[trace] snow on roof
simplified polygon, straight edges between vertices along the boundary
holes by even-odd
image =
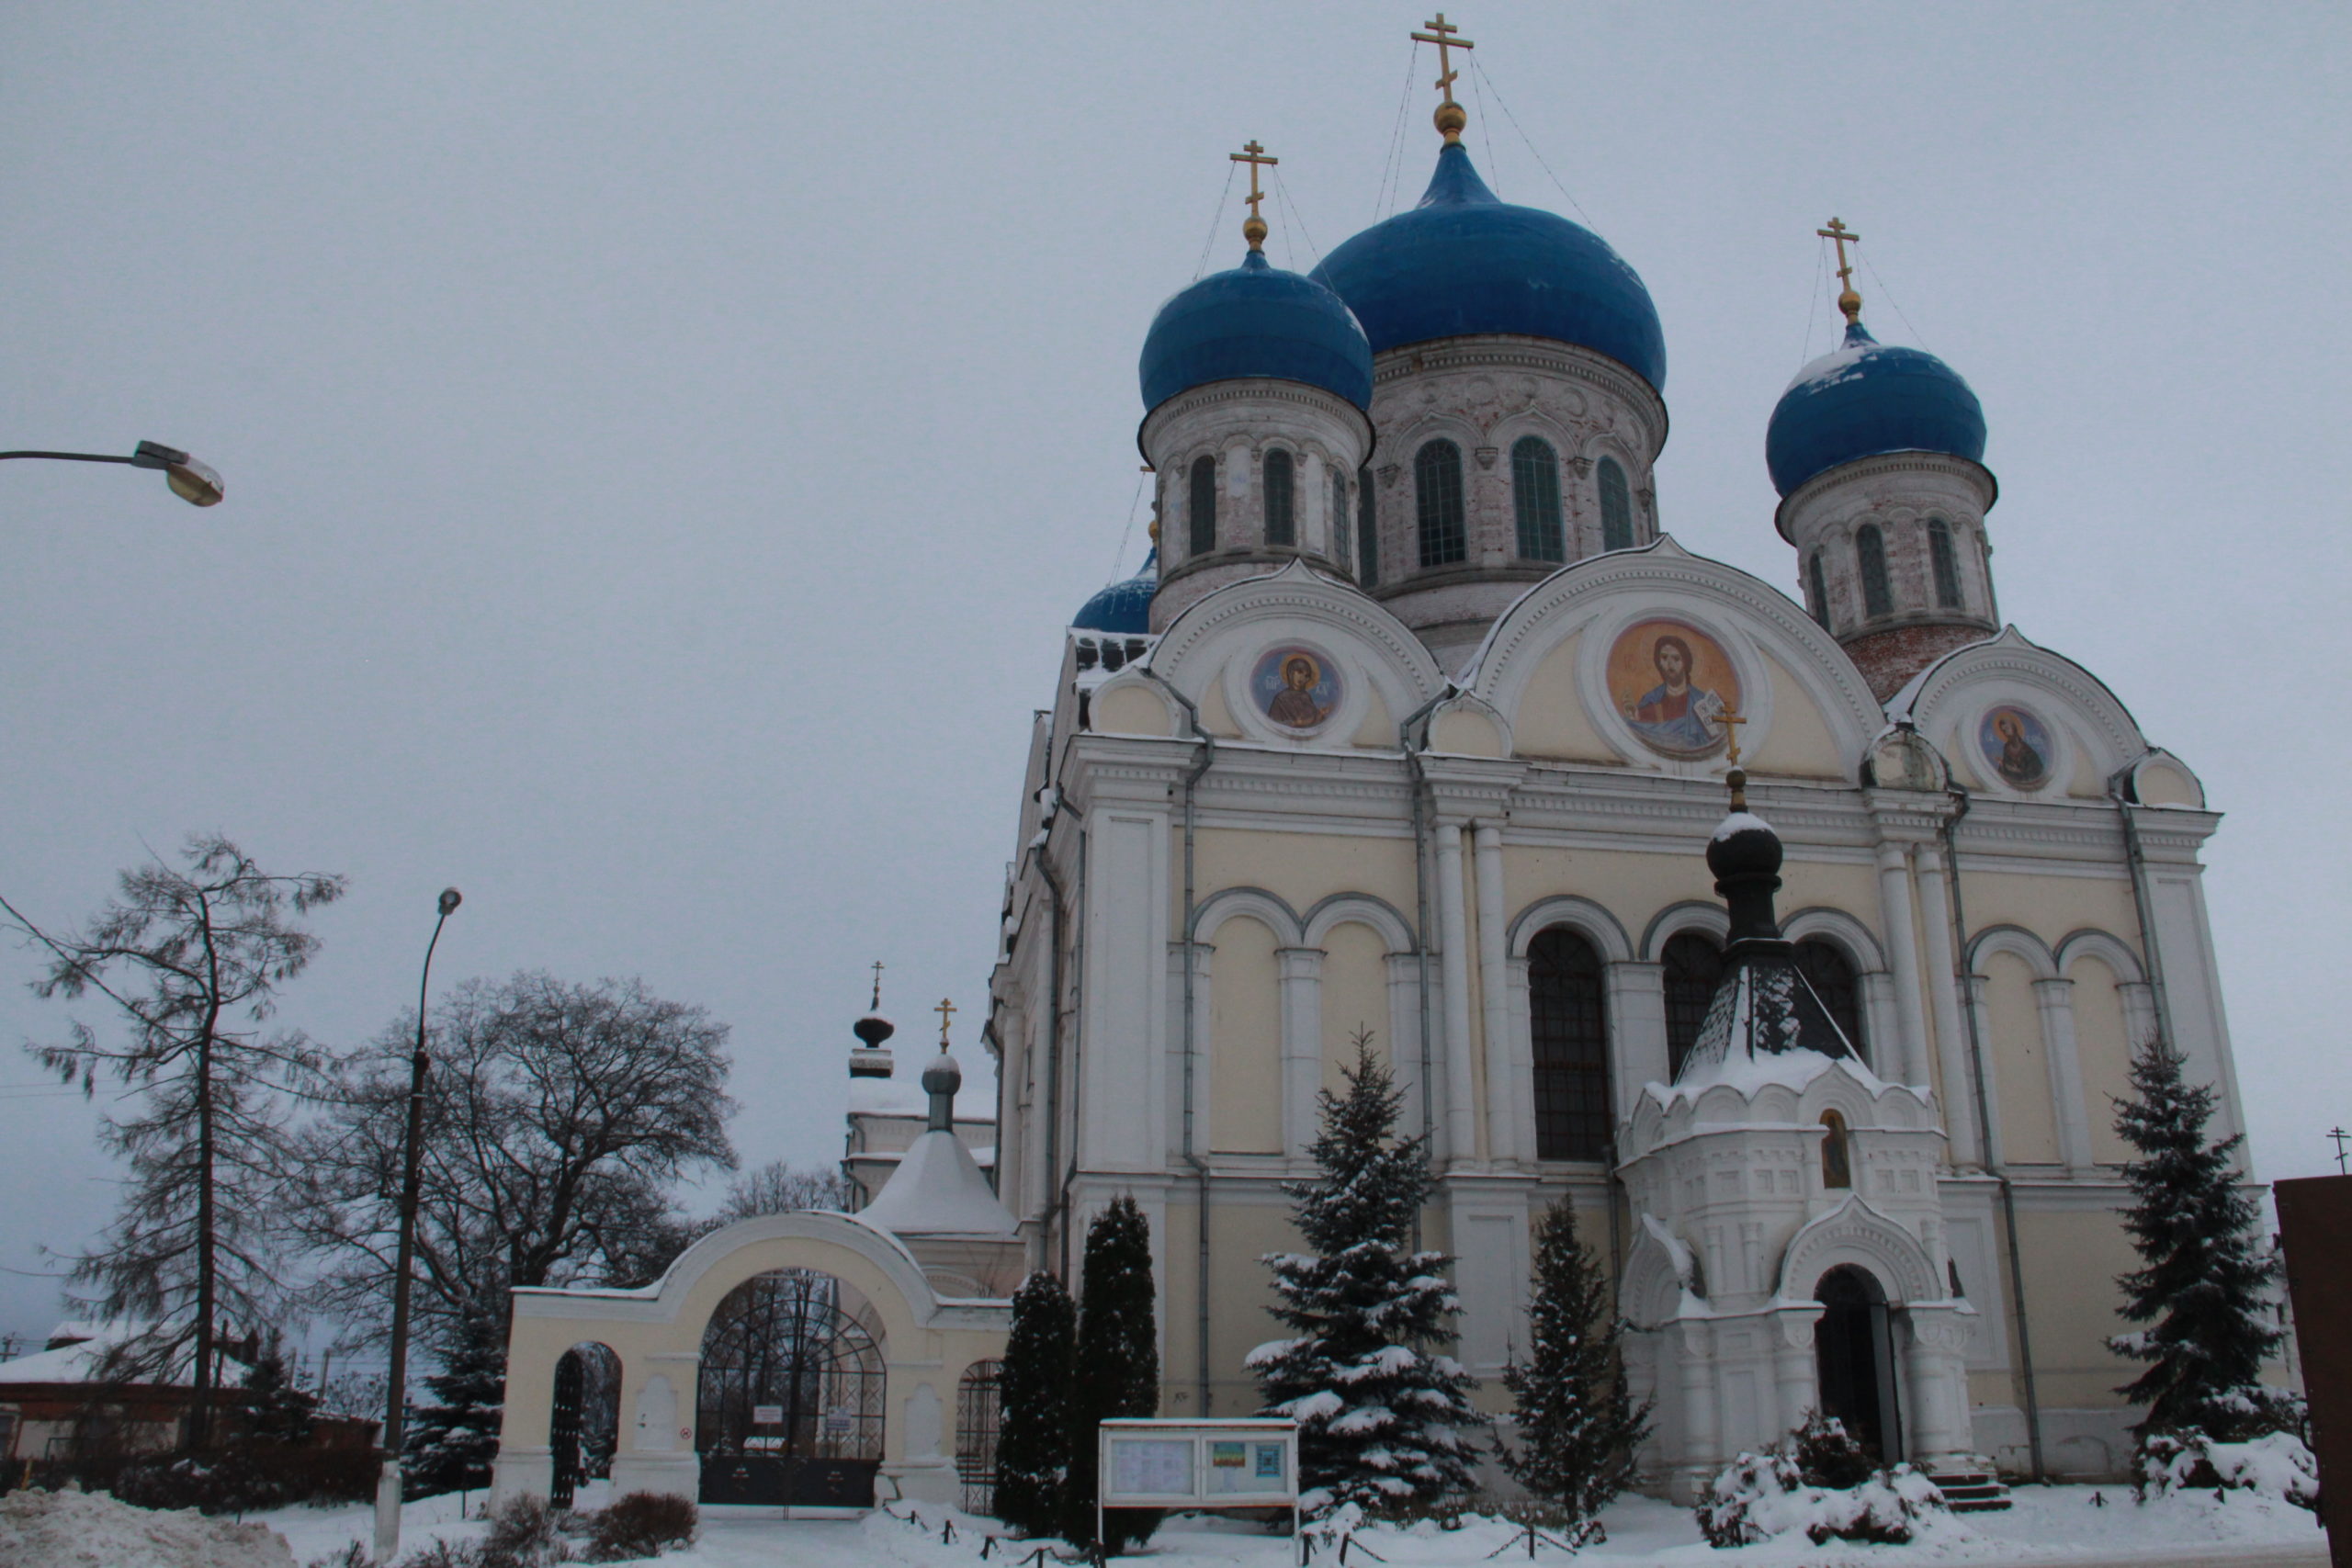
[[[897,1235],[1011,1236],[1016,1233],[1016,1223],[990,1189],[973,1156],[951,1131],[925,1133],[908,1148],[881,1192],[855,1218]]]
[[[1724,840],[1742,831],[1758,830],[1770,833],[1774,831],[1766,820],[1756,815],[1744,811],[1736,811],[1728,814],[1713,832],[1712,839],[1716,841]]]
[[[91,1382],[99,1375],[101,1364],[108,1353],[147,1333],[154,1325],[145,1320],[70,1321],[60,1323],[49,1337],[54,1347],[0,1363],[0,1383],[74,1383]],[[184,1384],[190,1381],[190,1353],[186,1348],[177,1352],[167,1374],[141,1376],[137,1381],[150,1384]],[[228,1362],[240,1369],[245,1364],[240,1357],[223,1350]]]

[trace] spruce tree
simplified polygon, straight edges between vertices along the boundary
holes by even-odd
[[[2154,1325],[2109,1340],[2115,1353],[2151,1364],[2137,1380],[2117,1391],[2149,1411],[2136,1430],[2143,1434],[2200,1431],[2222,1437],[2222,1402],[2256,1383],[2263,1361],[2278,1348],[2283,1334],[2268,1325],[2264,1289],[2275,1277],[2276,1262],[2258,1244],[2256,1201],[2239,1184],[2232,1157],[2243,1135],[2208,1144],[2205,1134],[2217,1098],[2212,1088],[2185,1081],[2183,1058],[2158,1039],[2139,1052],[2130,1071],[2134,1098],[2119,1103],[2116,1129],[2140,1155],[2124,1170],[2134,1197],[2123,1221],[2144,1266],[2117,1280],[2126,1298],[2120,1314],[2129,1323]]]
[[[1623,1324],[1597,1258],[1578,1239],[1572,1205],[1565,1199],[1555,1202],[1537,1224],[1530,1304],[1531,1356],[1507,1365],[1502,1380],[1513,1396],[1520,1448],[1502,1456],[1503,1466],[1534,1495],[1560,1506],[1582,1539],[1600,1539],[1595,1516],[1634,1479],[1634,1450],[1648,1433],[1649,1405],[1634,1406],[1628,1390],[1620,1345]]]
[[[1059,1500],[1069,1464],[1069,1434],[1066,1398],[1071,1380],[1076,1337],[1076,1307],[1058,1277],[1042,1270],[1030,1276],[1015,1293],[1006,1352],[999,1373],[1000,1412],[994,1495],[994,1516],[1030,1537],[1056,1533],[1059,1523]]]
[[[1295,1202],[1294,1220],[1313,1252],[1267,1256],[1279,1302],[1272,1313],[1295,1337],[1259,1346],[1246,1359],[1261,1382],[1265,1415],[1300,1421],[1300,1477],[1307,1507],[1317,1512],[1351,1502],[1381,1513],[1472,1491],[1471,1444],[1464,1434],[1487,1424],[1464,1395],[1474,1383],[1454,1360],[1431,1348],[1450,1336],[1460,1303],[1443,1275],[1450,1257],[1408,1249],[1414,1217],[1433,1186],[1424,1139],[1390,1142],[1402,1098],[1360,1030],[1356,1063],[1343,1070],[1347,1092],[1320,1094],[1320,1133],[1311,1148],[1320,1179],[1284,1186]]]
[[[1158,1413],[1159,1372],[1148,1224],[1132,1196],[1116,1197],[1090,1226],[1084,1252],[1074,1365],[1067,1401],[1069,1468],[1061,1502],[1064,1538],[1081,1546],[1094,1542],[1099,1486],[1098,1424],[1104,1419],[1154,1416]],[[1114,1509],[1103,1517],[1103,1551],[1114,1554],[1149,1539],[1159,1520],[1157,1509]]]
[[[405,1495],[412,1499],[453,1491],[480,1490],[490,1485],[503,1417],[506,1352],[503,1322],[495,1313],[479,1303],[469,1303],[444,1351],[442,1371],[423,1380],[436,1403],[418,1407],[406,1424]]]

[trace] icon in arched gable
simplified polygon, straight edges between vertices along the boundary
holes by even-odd
[[[1710,755],[1723,747],[1728,728],[1722,716],[1742,710],[1742,686],[1733,661],[1716,638],[1687,622],[1664,616],[1636,621],[1618,635],[1608,656],[1607,681],[1611,701],[1637,739],[1657,752],[1676,759]]]
[[[1342,680],[1335,662],[1319,651],[1294,644],[1274,647],[1261,657],[1253,670],[1250,692],[1263,714],[1275,724],[1302,734],[1321,727],[1340,706],[1343,694]]]
[[[1976,739],[1984,761],[2007,785],[2025,792],[2038,789],[2049,780],[2054,750],[2051,734],[2042,720],[2029,709],[2006,703],[1990,708],[1980,721]]]

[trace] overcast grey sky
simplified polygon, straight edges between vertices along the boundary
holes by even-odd
[[[1135,355],[1159,300],[1241,250],[1226,154],[1253,136],[1283,159],[1272,256],[1301,267],[1377,216],[1419,11],[1382,6],[123,6],[85,1],[0,13],[0,448],[182,445],[221,469],[230,500],[200,513],[129,469],[0,466],[0,892],[53,921],[86,916],[121,867],[199,829],[223,829],[272,868],[351,875],[283,1017],[337,1046],[374,1035],[411,1000],[438,888],[462,886],[436,975],[633,975],[731,1023],[745,1160],[838,1156],[842,1055],[876,957],[908,1038],[944,993],[979,1017],[1031,709],[1045,703],[1069,614],[1137,558]],[[1665,320],[1673,433],[1658,471],[1663,524],[1687,547],[1794,586],[1761,458],[1765,420],[1783,383],[1835,323],[1813,231],[1836,213],[1866,235],[1861,286],[1877,335],[1943,355],[1980,392],[2003,500],[1989,520],[2004,614],[2100,675],[2226,810],[2207,882],[2258,1169],[2274,1178],[2333,1169],[2324,1131],[2352,1113],[2337,977],[2346,962],[2347,390],[2347,16],[2342,6],[1464,4],[1455,12],[1525,141],[1482,83],[1467,141],[1499,193],[1589,220],[1645,276]],[[72,1250],[105,1221],[114,1190],[85,1107],[0,1056],[0,1328],[45,1331],[56,1303],[40,1247]],[[31,957],[0,949],[0,1043],[60,1035],[67,1012],[25,996]],[[1401,197],[1415,197],[1435,157],[1425,57],[1402,118]]]

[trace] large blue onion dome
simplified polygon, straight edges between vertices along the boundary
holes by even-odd
[[[1194,387],[1229,378],[1267,378],[1320,387],[1369,412],[1372,379],[1371,350],[1363,330],[1337,294],[1306,276],[1273,267],[1254,246],[1238,268],[1209,275],[1174,296],[1160,308],[1147,335],[1138,367],[1146,412]]]
[[[1652,299],[1637,274],[1599,235],[1555,213],[1501,202],[1479,177],[1464,145],[1452,141],[1442,149],[1435,175],[1419,205],[1354,236],[1331,253],[1313,275],[1351,305],[1377,353],[1408,344],[1469,334],[1510,333],[1572,343],[1617,359],[1661,391],[1667,365],[1662,329]]]
[[[1123,635],[1148,635],[1149,608],[1158,586],[1157,550],[1152,550],[1136,575],[1103,588],[1088,600],[1071,622],[1072,629]]]
[[[1964,380],[1940,359],[1919,349],[1880,344],[1857,319],[1849,323],[1841,347],[1804,367],[1781,397],[1768,426],[1767,461],[1775,488],[1784,498],[1821,472],[1861,457],[1900,451],[1933,451],[1981,463],[1987,429],[1979,400]]]

